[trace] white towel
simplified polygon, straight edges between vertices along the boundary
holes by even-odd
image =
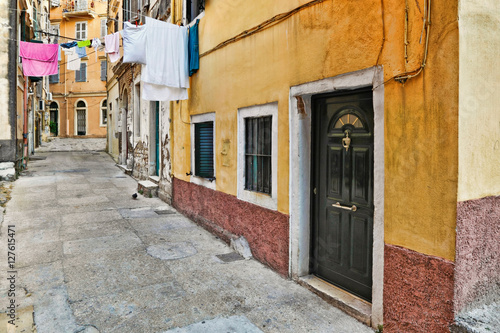
[[[120,50],[119,46],[120,34],[119,32],[115,32],[115,33],[105,36],[105,51],[109,56],[109,58],[112,63],[118,61],[120,58]]]
[[[133,63],[146,64],[146,25],[141,25],[137,26],[128,22],[124,22],[124,30],[122,31],[123,37],[123,63]]]
[[[95,55],[96,61],[97,63],[98,57],[98,53],[97,55],[98,49],[102,44],[99,38],[93,38],[91,44],[95,51]]]
[[[144,65],[141,74],[141,79],[143,83],[143,99],[147,100],[158,101],[184,100],[188,98],[187,89],[189,86],[188,63],[188,41],[187,28],[146,17],[146,32],[147,36],[146,45],[146,65]]]
[[[67,70],[80,70],[81,60],[81,59],[76,51],[75,47],[68,49],[63,49],[65,53],[66,57],[66,60]]]

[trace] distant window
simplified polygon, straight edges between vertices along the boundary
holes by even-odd
[[[131,0],[124,0],[123,3],[122,8],[123,26],[124,27],[125,22],[129,21],[131,17]],[[117,29],[115,32],[118,31]]]
[[[105,37],[107,34],[107,19],[101,19],[100,24],[100,34],[101,38]]]
[[[60,66],[58,64],[58,73],[53,75],[50,75],[49,78],[49,83],[51,84],[55,83],[59,83],[59,70]]]
[[[75,25],[76,32],[75,35],[76,36],[75,38],[79,40],[86,40],[87,38],[87,22],[77,22]]]
[[[186,18],[187,22],[191,22],[193,20],[200,14],[205,10],[205,0],[186,0]]]
[[[106,126],[107,122],[107,101],[105,98],[101,104],[101,109],[100,126]]]
[[[86,66],[87,64],[82,62],[80,66],[80,70],[76,71],[75,72],[75,81],[78,82],[86,82],[86,73],[87,75]]]
[[[104,60],[102,61],[101,62],[101,81],[106,81],[107,75],[107,62],[108,61]]]

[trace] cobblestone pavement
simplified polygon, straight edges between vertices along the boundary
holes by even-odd
[[[60,138],[56,137],[52,138],[50,142],[43,142],[41,146],[35,150],[35,153],[50,152],[60,152],[83,151],[105,151],[106,147],[106,138]]]
[[[255,260],[243,260],[234,254],[221,258],[216,255],[233,253],[231,248],[157,198],[131,198],[137,187],[136,181],[121,172],[106,152],[39,153],[47,159],[31,161],[29,172],[13,183],[12,198],[7,204],[0,232],[0,332],[8,332],[9,306],[13,300],[20,324],[25,332],[51,333],[104,332],[118,333],[165,332],[248,332],[308,332],[367,333],[373,331],[297,284],[280,276]],[[9,237],[15,239],[14,247],[10,249],[16,261],[7,265],[7,247]],[[15,290],[15,297],[8,296],[11,290]]]

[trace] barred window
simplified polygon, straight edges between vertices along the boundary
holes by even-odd
[[[266,117],[245,118],[245,190],[271,194],[272,174],[271,166],[272,142],[272,116],[264,116]]]

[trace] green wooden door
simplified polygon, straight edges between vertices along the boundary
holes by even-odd
[[[311,272],[321,278],[367,300],[371,301],[372,277],[373,216],[373,111],[372,90],[368,89],[330,95],[314,96],[313,101],[313,166],[312,231]]]

